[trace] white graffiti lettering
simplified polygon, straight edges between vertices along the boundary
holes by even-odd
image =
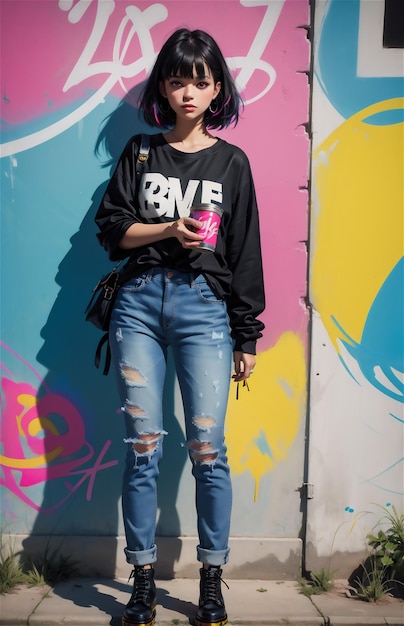
[[[97,75],[108,76],[99,89],[82,104],[65,117],[37,132],[1,145],[1,156],[9,156],[36,146],[55,137],[83,119],[105,100],[117,83],[126,94],[124,79],[131,79],[150,71],[156,56],[151,31],[154,26],[168,19],[168,4],[155,3],[142,10],[136,6],[128,4],[125,9],[125,15],[118,27],[108,59],[95,61],[96,54],[102,49],[105,56],[105,35],[116,6],[115,0],[67,0],[59,0],[59,9],[67,13],[69,23],[73,25],[78,23],[91,6],[96,6],[96,12],[93,26],[83,50],[64,84],[63,91],[65,92],[89,78]],[[258,93],[245,100],[246,105],[263,97],[273,85],[276,79],[276,72],[272,65],[261,58],[273,33],[283,7],[285,0],[239,0],[245,7],[266,6],[266,11],[246,57],[234,57],[226,59],[232,69],[238,70],[237,85],[242,92],[256,71],[264,72],[267,78],[264,88]],[[141,52],[139,57],[133,60],[128,59],[131,50],[136,49],[131,44],[137,36]]]
[[[168,14],[166,8],[159,4],[154,4],[142,11],[138,7],[130,5],[126,7],[126,15],[119,26],[111,53],[111,60],[93,62],[92,60],[100,46],[108,24],[109,19],[115,8],[115,0],[79,0],[78,4],[69,11],[69,21],[74,23],[83,16],[84,12],[93,1],[97,2],[97,10],[96,17],[92,31],[85,47],[63,88],[64,92],[93,75],[104,74],[109,75],[108,84],[114,85],[119,81],[125,93],[126,89],[122,82],[122,78],[132,78],[150,69],[156,56],[150,31],[152,27],[166,19]],[[138,36],[142,56],[132,62],[125,64],[125,59],[134,36]],[[59,5],[63,10],[67,0],[60,0]],[[82,11],[77,11],[80,5],[84,5]]]
[[[270,40],[281,13],[285,0],[280,0],[276,3],[271,0],[240,0],[242,5],[247,7],[262,6],[267,6],[266,11],[263,19],[248,53],[245,58],[239,57],[234,58],[233,61],[237,67],[241,69],[237,79],[238,88],[243,91],[256,70],[260,70],[267,74],[268,80],[266,85],[262,91],[246,100],[246,104],[254,102],[263,97],[271,88],[275,82],[276,78],[276,72],[273,66],[261,59],[263,53]]]

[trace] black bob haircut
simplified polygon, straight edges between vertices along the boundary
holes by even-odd
[[[160,94],[160,84],[171,77],[176,75],[185,78],[193,78],[195,70],[197,76],[203,78],[205,74],[205,63],[210,70],[215,83],[220,82],[221,86],[220,92],[216,98],[213,112],[209,109],[205,112],[204,123],[206,128],[213,129],[222,129],[227,127],[231,124],[237,125],[242,100],[220,49],[212,37],[202,30],[191,31],[184,28],[176,31],[172,34],[163,46],[158,55],[145,87],[141,95],[139,105],[143,112],[144,119],[150,126],[168,128],[175,124],[175,114],[164,97]]]

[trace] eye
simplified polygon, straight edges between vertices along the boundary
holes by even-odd
[[[209,86],[209,83],[205,81],[201,81],[198,83],[198,87],[202,89],[204,89]]]
[[[181,82],[177,79],[172,79],[169,81],[169,85],[172,87],[176,88],[181,87]]]

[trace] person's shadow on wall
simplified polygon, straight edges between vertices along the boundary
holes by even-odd
[[[136,101],[141,86],[136,86],[106,120],[95,142],[95,154],[103,148],[108,155],[107,178],[93,193],[92,202],[71,242],[71,248],[60,264],[55,279],[60,289],[41,334],[44,342],[36,358],[48,372],[38,392],[38,412],[44,437],[47,473],[41,506],[32,528],[32,534],[23,542],[26,553],[43,561],[49,558],[68,558],[73,535],[84,537],[83,546],[86,568],[78,574],[113,577],[116,571],[117,535],[123,534],[119,520],[121,485],[126,448],[124,442],[124,420],[119,408],[119,400],[112,372],[106,377],[94,365],[95,348],[103,333],[85,321],[84,311],[91,295],[91,290],[103,273],[109,270],[112,265],[97,240],[94,218],[109,179],[124,146],[132,135],[151,130],[140,119],[132,103]],[[171,358],[168,365],[164,397],[165,428],[169,434],[160,468],[159,489],[159,534],[173,538],[169,559],[164,554],[165,576],[170,577],[181,552],[181,527],[176,505],[180,477],[187,459],[186,454],[177,454],[184,437],[174,409],[175,374]],[[95,559],[92,549],[102,537],[102,553]],[[49,538],[49,552],[41,555],[44,536]]]

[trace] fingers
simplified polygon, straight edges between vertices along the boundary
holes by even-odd
[[[184,217],[177,220],[176,225],[177,230],[176,234],[177,238],[181,244],[185,248],[190,248],[197,247],[200,241],[204,239],[204,235],[199,235],[196,231],[203,226],[202,225],[201,222],[190,217]]]
[[[195,219],[191,217],[183,217],[185,218],[181,218],[181,220],[188,230],[189,230],[195,234],[196,234],[195,230],[196,231],[203,227],[203,225],[200,221]]]
[[[232,377],[235,382],[238,382],[246,380],[252,375],[256,362],[255,355],[234,351],[234,373]]]

